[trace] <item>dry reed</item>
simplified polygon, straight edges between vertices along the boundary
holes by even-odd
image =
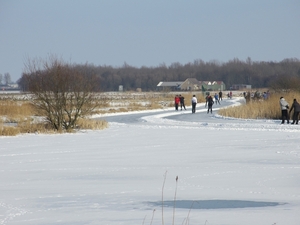
[[[32,120],[25,120],[23,121],[18,123],[17,127],[19,128],[21,134],[22,133],[46,133],[51,134],[60,133],[60,132],[53,129],[49,125],[49,124],[42,122],[36,122]]]
[[[107,121],[99,120],[95,120],[83,118],[82,118],[77,121],[77,128],[81,129],[98,130],[104,129],[108,127],[108,125]]]
[[[235,107],[230,107],[223,109],[219,109],[219,114],[226,117],[230,117],[248,119],[280,119],[281,117],[281,111],[280,107],[279,102],[280,97],[284,97],[288,102],[291,106],[293,102],[293,99],[297,99],[300,100],[300,93],[294,92],[291,92],[287,93],[272,93],[268,99],[266,100],[260,100],[254,101],[252,100],[248,103],[247,104]]]
[[[19,128],[11,126],[5,126],[1,124],[0,127],[0,136],[15,136],[19,134],[20,132]]]
[[[31,103],[24,101],[19,101],[5,100],[1,100],[0,103],[0,116],[6,118],[6,122],[17,121],[24,119],[24,117],[27,117],[33,115],[34,111],[34,109]]]

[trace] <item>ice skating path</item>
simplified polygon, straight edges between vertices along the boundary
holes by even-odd
[[[191,107],[188,107],[184,110],[175,111],[174,108],[168,108],[160,110],[145,111],[115,114],[106,114],[99,117],[98,118],[104,119],[110,123],[130,124],[141,125],[146,125],[144,124],[155,126],[179,126],[193,128],[191,127],[210,129],[245,130],[271,130],[275,131],[296,132],[300,132],[300,126],[288,124],[281,125],[281,120],[253,119],[243,119],[224,117],[218,114],[219,109],[226,107],[238,106],[245,103],[243,98],[235,98],[231,99],[225,99],[219,104],[213,106],[213,113],[208,113],[204,103],[197,104],[195,115],[191,113]]]

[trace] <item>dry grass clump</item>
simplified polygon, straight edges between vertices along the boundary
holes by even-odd
[[[130,111],[126,108],[120,107],[122,108],[110,108],[106,110],[97,110],[97,113],[94,114],[99,114],[114,113],[122,112],[126,112]]]
[[[6,122],[14,122],[19,121],[25,118],[34,114],[34,108],[31,103],[30,103],[27,101],[19,101],[5,100],[1,100],[0,103],[0,115],[1,117],[5,117]]]
[[[295,97],[298,100],[300,100],[300,93],[296,92],[291,92],[287,93],[272,93],[268,99],[266,100],[262,100],[254,101],[252,100],[248,103],[247,104],[235,107],[231,107],[219,110],[219,114],[223,116],[230,117],[248,119],[280,119],[281,117],[281,109],[279,103],[279,101],[280,97],[284,97],[290,105],[291,106]]]
[[[95,120],[83,118],[82,118],[78,120],[77,125],[79,129],[84,129],[95,130],[99,130],[104,129],[108,127],[108,123],[107,121],[99,120]]]
[[[42,122],[36,122],[28,120],[22,120],[24,121],[19,121],[18,123],[10,125],[11,124],[3,125],[5,124],[0,124],[0,136],[15,136],[20,134],[29,133],[40,133],[53,134],[62,133],[64,132],[55,130],[46,123]],[[79,119],[77,125],[77,129],[81,129],[98,130],[104,129],[108,127],[108,125],[107,121],[98,120],[86,119]],[[74,132],[72,131],[67,131],[70,132]]]
[[[23,120],[16,123],[9,123],[3,124],[3,122],[0,126],[0,136],[15,136],[20,134],[29,133],[45,133],[52,134],[57,133],[59,132],[54,130],[45,123],[41,122],[35,122],[31,120]]]
[[[25,128],[24,124],[26,124],[29,122],[24,122],[34,114],[34,109],[32,105],[32,104],[27,101],[22,101],[4,100],[0,100],[0,115],[2,123],[1,122],[0,129],[0,136],[15,136],[21,133],[28,133],[27,131],[31,131],[29,133],[33,133],[32,129]],[[26,127],[28,126],[27,124]]]
[[[20,132],[19,128],[11,126],[5,126],[2,124],[0,124],[0,136],[15,136],[19,134],[20,134]]]
[[[46,123],[42,122],[38,122],[31,120],[25,120],[21,122],[20,121],[17,125],[17,129],[18,127],[20,131],[20,133],[46,133],[50,134],[59,133],[57,132],[59,131],[55,130]]]

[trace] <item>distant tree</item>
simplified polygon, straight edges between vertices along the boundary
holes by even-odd
[[[0,86],[2,84],[3,76],[4,75],[0,74]]]
[[[194,61],[195,62],[183,65],[179,63],[173,63],[169,66],[163,63],[156,67],[146,67],[136,68],[127,64],[126,62],[120,67],[86,65],[77,65],[75,66],[78,72],[86,74],[95,74],[100,79],[98,83],[102,91],[114,91],[118,90],[119,85],[123,85],[125,91],[136,90],[136,88],[140,88],[144,91],[153,91],[157,89],[157,84],[161,81],[183,81],[189,78],[195,78],[200,81],[223,81],[228,88],[235,84],[248,84],[252,86],[252,88],[263,88],[268,87],[269,83],[273,81],[276,77],[284,75],[288,77],[300,77],[300,61],[294,58],[290,59],[286,59],[280,62],[253,61],[249,56],[245,61],[240,60],[236,58],[225,63],[214,60],[207,62],[199,59]],[[26,82],[20,82],[21,86],[20,86],[24,91],[26,88]]]
[[[9,73],[5,73],[4,76],[4,81],[6,85],[10,84],[11,82],[11,77]]]
[[[299,77],[284,75],[280,75],[278,76],[277,76],[269,82],[269,87],[275,90],[276,91],[288,91],[292,90],[296,91],[300,91],[300,79]]]
[[[86,75],[82,72],[78,71],[75,67],[65,63],[55,57],[49,57],[49,59],[45,61],[41,60],[37,61],[29,61],[26,67],[26,73],[23,73],[22,78],[23,82],[27,85],[28,90],[33,94],[33,104],[40,115],[44,116],[51,127],[57,130],[71,130],[76,127],[76,123],[80,117],[84,117],[90,115],[96,106],[98,101],[96,95],[99,86],[97,77],[93,74]]]

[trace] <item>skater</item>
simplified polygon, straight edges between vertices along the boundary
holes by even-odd
[[[290,114],[293,109],[294,109],[293,118],[293,122],[290,124],[296,124],[294,123],[298,124],[300,109],[300,104],[296,101],[298,100],[294,99],[293,103],[289,111]]]
[[[209,113],[209,110],[212,114],[212,106],[214,103],[213,99],[209,94],[207,97],[207,104],[208,108],[207,113]]]
[[[206,107],[208,102],[208,98],[210,94],[211,93],[207,92],[205,98],[206,103],[205,101],[205,107]]]
[[[284,124],[285,123],[285,119],[287,120],[287,124],[289,124],[289,117],[288,113],[289,105],[286,100],[282,97],[280,97],[280,101],[279,101],[282,114],[282,120],[281,124]]]
[[[220,106],[220,103],[219,98],[217,93],[216,92],[214,96],[216,104],[219,103]]]
[[[223,101],[222,100],[222,91],[220,91],[219,94],[219,100]]]
[[[194,94],[191,101],[192,105],[192,113],[195,113],[196,111],[196,109],[197,99],[195,95]]]
[[[183,107],[186,111],[186,109],[184,101],[184,97],[180,95],[179,94],[180,102],[181,111]]]
[[[174,100],[175,102],[175,110],[179,111],[178,110],[178,108],[180,101],[180,99],[178,95],[176,95]]]

